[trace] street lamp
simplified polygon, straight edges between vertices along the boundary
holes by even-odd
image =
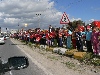
[[[23,26],[27,27],[29,25],[27,23]],[[25,29],[27,30],[26,27]]]
[[[25,27],[29,26],[27,25],[29,24],[25,24]]]
[[[39,29],[40,27],[40,15],[42,14],[35,14],[38,16],[39,24]]]
[[[20,29],[19,28],[19,22],[18,25],[18,33]]]

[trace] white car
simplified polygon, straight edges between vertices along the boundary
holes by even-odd
[[[0,44],[4,44],[5,43],[4,36],[0,35]]]
[[[9,36],[5,36],[7,40],[8,38],[9,40]]]

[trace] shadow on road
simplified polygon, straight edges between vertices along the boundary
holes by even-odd
[[[12,45],[27,45],[25,44],[9,44]]]
[[[4,45],[6,43],[0,43],[0,45]]]

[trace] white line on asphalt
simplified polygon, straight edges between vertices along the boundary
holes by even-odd
[[[9,71],[10,75],[13,75],[11,71]]]
[[[52,73],[47,70],[46,71],[46,67],[45,69],[38,61],[37,63],[37,60],[31,57],[28,53],[23,50],[17,45],[17,47],[29,57],[33,63],[37,65],[37,66],[43,70],[46,75],[54,75]],[[14,43],[13,40],[12,42]]]

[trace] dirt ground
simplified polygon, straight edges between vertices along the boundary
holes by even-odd
[[[54,75],[100,75],[100,66],[99,68],[93,67],[95,66],[84,65],[82,64],[77,60],[76,59],[65,56],[59,55],[55,53],[54,53],[44,50],[36,48],[32,47],[34,48],[30,48],[29,46],[25,45],[18,45],[18,47],[19,47],[26,52],[39,63],[47,70]],[[23,43],[17,40],[13,39],[11,39],[12,42],[16,44],[23,44]]]

